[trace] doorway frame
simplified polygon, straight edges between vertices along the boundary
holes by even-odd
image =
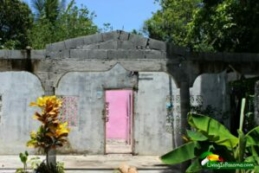
[[[107,153],[106,136],[106,123],[105,119],[106,115],[105,116],[106,108],[106,91],[115,91],[128,90],[132,91],[132,107],[131,114],[132,114],[130,119],[131,121],[130,133],[131,141],[131,152],[129,153],[117,153],[120,154],[130,154],[134,155],[135,145],[135,129],[134,131],[135,123],[135,92],[134,88],[130,87],[118,88],[112,88],[106,87],[108,88],[103,88],[103,94],[104,92],[103,101],[103,105],[102,116],[104,131],[104,155],[111,154],[115,154],[113,153]]]

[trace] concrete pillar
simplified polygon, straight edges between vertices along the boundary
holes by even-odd
[[[183,140],[182,136],[185,132],[188,127],[189,127],[187,119],[187,115],[190,110],[190,95],[189,86],[189,82],[185,81],[182,81],[180,84],[180,94],[181,112],[181,135],[179,135],[177,141],[177,145],[179,146],[183,144],[184,144],[184,140]],[[192,163],[188,161],[182,164],[181,165],[181,172],[185,172],[188,167],[188,166]]]
[[[47,96],[55,95],[55,87],[53,86],[53,82],[49,81],[46,81],[44,85],[45,92],[43,93]]]
[[[258,80],[255,84],[255,95],[254,100],[255,98],[254,103],[254,117],[256,125],[259,125],[259,82]]]
[[[187,115],[190,110],[190,97],[189,82],[181,82],[180,87],[180,95],[181,111],[181,126],[182,134],[184,133],[189,126],[188,123],[187,119]],[[183,139],[182,139],[180,144],[183,144],[184,143]]]
[[[44,91],[46,97],[47,96],[55,95],[55,89],[53,85],[53,82],[49,81],[46,81],[45,84],[45,88],[44,86],[45,92]],[[46,156],[48,158],[46,158],[48,163],[54,165],[56,165],[56,150],[54,149],[50,149],[52,150],[49,150]]]

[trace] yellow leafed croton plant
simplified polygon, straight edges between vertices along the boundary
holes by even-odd
[[[62,102],[62,101],[55,96],[46,96],[42,97],[39,97],[36,102],[32,102],[29,106],[35,106],[40,108],[40,112],[36,112],[33,117],[35,119],[40,121],[41,122],[41,126],[39,128],[37,132],[33,131],[32,131],[30,135],[31,139],[27,142],[27,146],[41,149],[45,149],[44,150],[46,154],[50,149],[55,149],[55,148],[63,146],[66,141],[67,143],[67,137],[69,133],[70,130],[67,125],[67,122],[61,122],[58,117],[60,108],[61,108]]]

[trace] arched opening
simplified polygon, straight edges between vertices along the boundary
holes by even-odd
[[[33,120],[32,116],[35,112],[35,108],[29,107],[29,104],[37,99],[37,97],[42,96],[44,93],[41,83],[38,78],[34,75],[28,72],[1,72],[0,75],[1,84],[0,89],[0,126],[0,140],[5,140],[0,143],[0,154],[16,154],[22,151],[27,150],[26,146],[24,145],[27,141],[31,131],[37,128],[37,122]],[[32,152],[35,150],[30,150],[28,151]]]

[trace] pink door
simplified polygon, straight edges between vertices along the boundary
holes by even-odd
[[[133,95],[132,90],[107,90],[105,94],[106,102],[105,100],[106,110],[106,153],[127,153],[131,151],[131,143],[132,111],[132,97]]]

